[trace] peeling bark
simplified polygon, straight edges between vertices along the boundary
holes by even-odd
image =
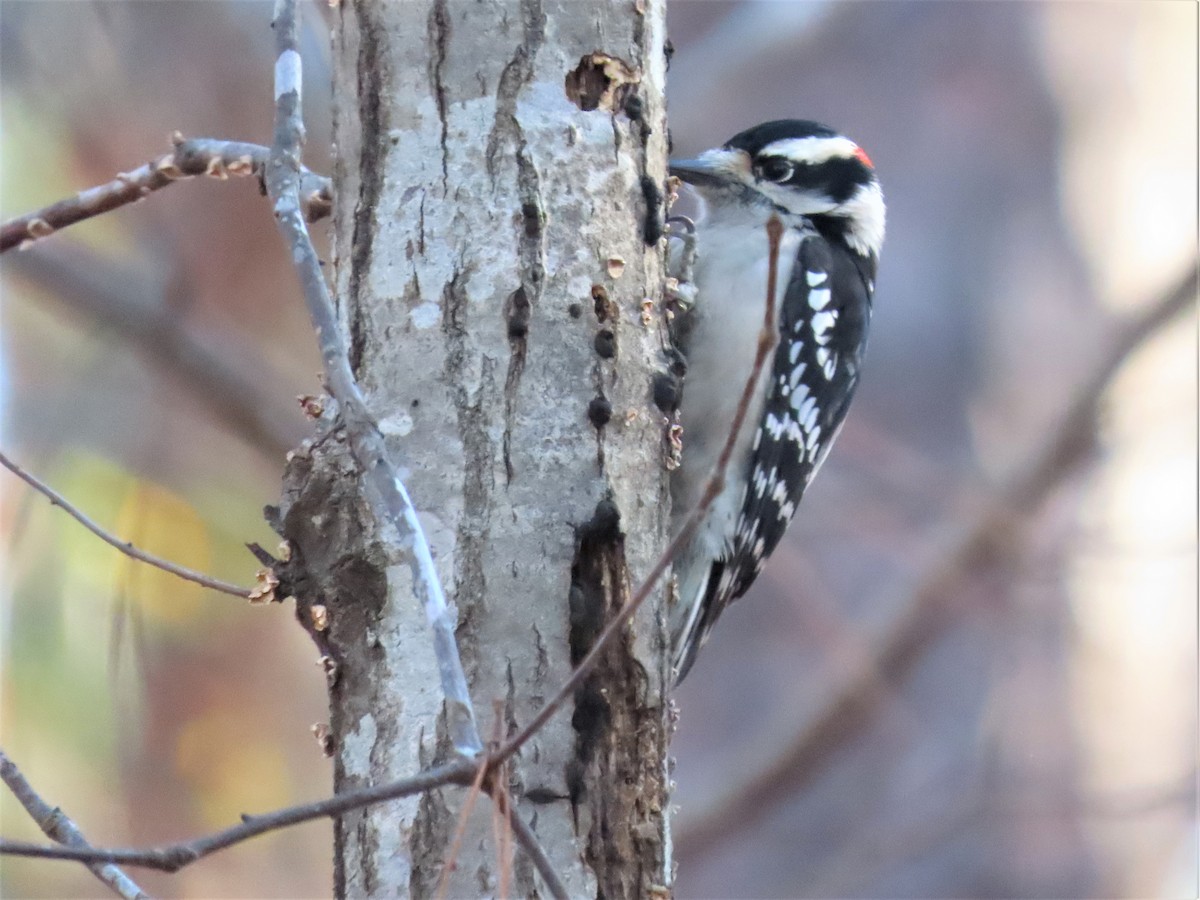
[[[483,732],[490,735],[492,699],[503,700],[503,729],[511,735],[562,681],[664,546],[669,517],[662,414],[653,405],[653,377],[665,367],[661,321],[642,322],[643,299],[661,296],[661,184],[665,175],[663,4],[593,2],[408,0],[340,4],[335,39],[337,168],[334,277],[353,364],[405,476],[459,619],[457,634]],[[321,649],[337,662],[330,692],[337,789],[403,776],[446,756],[437,673],[425,624],[387,532],[382,534],[357,494],[352,461],[334,430],[296,454],[289,467],[280,519],[303,572],[301,606],[325,605],[329,621]],[[573,896],[643,897],[668,883],[665,632],[661,598],[651,602],[576,695],[574,708],[554,718],[513,763],[510,788],[522,817],[532,825]],[[463,795],[448,789],[347,815],[336,826],[336,894],[429,897],[435,889]],[[485,803],[470,821],[448,896],[482,896],[496,891],[500,869]],[[517,853],[510,886],[515,896],[543,895],[532,866]],[[597,102],[580,105],[570,79],[585,59],[592,61],[582,85]]]

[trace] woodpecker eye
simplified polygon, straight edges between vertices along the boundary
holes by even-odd
[[[758,166],[760,177],[771,182],[781,183],[790,179],[794,170],[793,164],[783,157],[774,156],[762,159]]]

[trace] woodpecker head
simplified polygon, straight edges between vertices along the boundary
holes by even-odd
[[[866,153],[851,140],[818,123],[802,120],[778,120],[759,125],[735,135],[721,147],[707,151],[694,159],[671,162],[670,172],[689,184],[704,198],[710,218],[735,216],[771,207],[782,213],[807,217],[820,229],[843,239],[856,253],[877,258],[884,237],[885,205],[872,163]]]

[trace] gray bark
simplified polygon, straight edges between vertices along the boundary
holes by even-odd
[[[663,418],[651,403],[651,374],[662,367],[661,248],[644,229],[660,215],[654,189],[665,173],[663,2],[586,2],[409,0],[343,3],[335,14],[335,288],[356,371],[419,511],[449,597],[458,607],[458,639],[484,737],[492,736],[495,700],[505,736],[536,713],[664,546],[669,519]],[[297,585],[302,617],[313,602],[327,607],[330,627],[317,636],[337,667],[330,690],[336,789],[399,778],[448,755],[437,669],[428,630],[393,535],[379,530],[358,494],[352,463],[335,431],[327,431],[292,458],[281,520],[304,576]],[[668,882],[665,631],[661,590],[586,684],[514,761],[510,790],[573,896],[642,897]],[[335,827],[338,895],[432,896],[465,794],[457,787],[347,815]],[[501,869],[485,799],[473,814],[449,887],[451,897],[495,894]],[[509,893],[522,897],[545,893],[519,850]],[[644,298],[657,301],[644,318]]]

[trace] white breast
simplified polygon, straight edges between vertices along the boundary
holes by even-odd
[[[696,319],[688,342],[687,369],[681,411],[683,430],[683,462],[673,481],[673,510],[676,529],[698,501],[729,433],[740,396],[752,367],[765,312],[768,271],[768,245],[765,209],[735,213],[726,210],[697,224],[697,258],[695,276],[698,294],[693,315]],[[715,559],[723,555],[732,538],[744,496],[744,478],[753,438],[761,416],[761,389],[742,424],[723,491],[714,504],[694,544]],[[803,233],[789,226],[781,239],[777,278],[776,311],[780,308]],[[770,376],[771,364],[769,358],[760,377],[759,388]]]

